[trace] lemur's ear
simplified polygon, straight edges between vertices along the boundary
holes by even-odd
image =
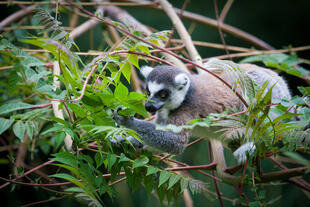
[[[142,67],[141,67],[140,71],[145,78],[147,78],[149,74],[154,68],[153,68],[149,66],[144,66]]]
[[[185,73],[182,73],[178,74],[175,78],[176,87],[180,90],[181,90],[189,83],[189,79],[188,77]]]

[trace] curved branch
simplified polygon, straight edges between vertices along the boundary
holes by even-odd
[[[30,6],[20,10],[17,12],[9,16],[0,22],[0,31],[4,29],[3,28],[19,19],[33,12],[33,10],[37,7],[34,5],[32,6]]]
[[[54,76],[53,81],[53,89],[55,92],[57,88],[60,87],[60,82],[57,77],[58,76],[60,75],[60,67],[58,62],[56,61],[54,62],[53,73]],[[63,111],[62,109],[59,109],[60,102],[56,101],[52,101],[51,103],[52,103],[53,110],[55,117],[59,118],[63,120],[64,120]],[[71,151],[72,147],[72,143],[73,143],[71,136],[67,133],[66,132],[66,136],[64,140],[65,144],[67,150]]]
[[[195,47],[190,36],[187,31],[181,20],[177,14],[176,15],[175,11],[170,3],[166,0],[159,0],[160,3],[162,7],[166,13],[170,18],[177,30],[185,46],[188,51],[191,58],[194,62],[200,65],[202,65],[202,61],[201,57]]]
[[[223,31],[228,33],[249,43],[260,49],[270,50],[271,49],[275,49],[267,43],[256,37],[248,33],[237,28],[223,23],[223,24],[220,25],[220,27]],[[218,22],[214,19],[190,12],[181,10],[176,8],[174,8],[175,12],[178,14],[182,13],[182,17],[186,19],[200,23],[214,28],[218,28]],[[162,11],[164,9],[163,8],[155,6],[148,6],[145,8],[149,8]]]

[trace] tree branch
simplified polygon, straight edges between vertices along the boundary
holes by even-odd
[[[53,91],[56,91],[57,88],[60,87],[60,82],[57,77],[58,76],[60,76],[60,67],[58,62],[56,61],[54,62],[53,73],[54,77],[53,78]],[[52,100],[54,101],[51,101],[53,109],[53,110],[55,117],[59,118],[63,120],[64,120],[63,111],[62,109],[59,109],[60,102],[56,101]],[[64,140],[65,144],[67,150],[70,151],[72,150],[72,147],[73,141],[71,137],[67,132]]]
[[[251,44],[260,49],[271,50],[269,49],[274,49],[274,48],[265,42],[250,34],[237,28],[223,23],[224,24],[220,25],[221,29],[225,32],[226,32]],[[175,8],[174,9],[177,14],[179,14],[182,12],[182,17],[186,19],[200,23],[211,27],[216,28],[218,27],[218,22],[212,18],[206,17],[205,16],[190,12],[186,11],[183,12],[179,9]],[[148,6],[145,8],[148,8],[162,11],[164,9],[158,6]],[[134,0],[128,0],[131,1],[136,1]]]
[[[20,10],[17,12],[9,16],[0,22],[0,31],[4,29],[4,27],[5,27],[13,22],[14,22],[19,19],[33,12],[33,10],[37,7],[34,5],[32,6],[30,6]]]
[[[191,38],[182,22],[179,17],[176,13],[171,4],[166,0],[159,0],[160,4],[173,23],[177,30],[185,46],[188,51],[191,58],[196,64],[202,65],[202,61],[201,57],[195,47],[193,43]]]

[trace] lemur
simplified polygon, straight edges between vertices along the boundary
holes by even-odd
[[[236,108],[243,111],[244,106],[235,93],[215,77],[206,72],[198,74],[191,74],[183,71],[177,67],[161,65],[154,68],[147,66],[141,67],[141,73],[146,79],[146,88],[148,101],[146,101],[145,106],[146,110],[155,114],[155,123],[134,118],[122,116],[115,113],[114,120],[119,124],[134,130],[140,135],[144,145],[148,149],[154,150],[175,154],[179,154],[183,152],[191,136],[195,135],[195,131],[187,130],[182,130],[179,134],[168,131],[157,130],[155,125],[165,125],[169,124],[178,125],[185,125],[189,121],[194,119],[206,117],[211,113],[221,113],[227,108]],[[269,79],[269,84],[267,88],[273,87],[272,102],[279,102],[283,97],[290,98],[291,96],[288,87],[284,80],[276,73],[268,69],[251,64],[242,64],[238,65],[260,86]],[[246,152],[251,153],[255,148],[254,143],[246,143],[237,150],[234,154],[240,162],[245,159]],[[131,136],[128,140],[136,146],[141,146],[143,145]]]

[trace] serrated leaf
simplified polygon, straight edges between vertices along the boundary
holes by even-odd
[[[114,94],[115,98],[119,99],[120,100],[124,100],[128,95],[128,90],[126,86],[125,86],[121,83],[119,83],[117,87],[115,89]]]
[[[104,156],[101,154],[103,153],[97,152],[95,156],[95,160],[97,168],[101,166],[104,162]]]
[[[54,135],[56,146],[54,147],[58,148],[63,142],[66,136],[67,135],[63,132],[59,132]]]
[[[16,136],[22,141],[24,140],[25,133],[26,129],[26,124],[24,123],[20,120],[16,122],[13,126],[13,131]]]
[[[169,177],[170,179],[171,173],[168,171],[163,170],[160,174],[159,180],[159,184],[158,187],[159,187],[167,181],[168,181]]]
[[[147,193],[150,195],[154,187],[154,181],[153,176],[145,176],[144,179],[144,185]]]
[[[83,193],[86,191],[78,187],[71,187],[64,190],[67,192],[83,192]]]
[[[130,159],[126,157],[124,153],[121,153],[119,161],[119,163],[122,162],[130,161]]]
[[[142,157],[144,158],[139,158],[135,159],[133,164],[132,167],[133,169],[139,167],[145,166],[149,161],[149,158],[147,157]]]
[[[78,166],[78,162],[76,157],[72,154],[68,152],[59,152],[61,153],[51,154],[56,157],[51,159],[57,161],[58,161],[58,162],[66,164],[72,167],[77,168]]]
[[[68,174],[62,173],[57,173],[59,174],[50,175],[50,177],[59,178],[61,178],[69,181],[73,183],[83,189],[85,189],[85,186],[80,182],[79,181],[79,180],[72,176]]]
[[[146,176],[157,173],[159,170],[159,168],[153,166],[149,166],[147,170],[147,172]]]
[[[7,119],[0,117],[0,135],[10,127],[15,120],[11,118],[12,119]]]
[[[129,83],[130,83],[131,75],[131,66],[129,62],[127,61],[126,60],[124,64],[123,62],[120,66],[120,70],[121,72],[124,76],[128,82]]]
[[[172,174],[170,177],[169,181],[169,185],[167,189],[169,190],[171,188],[180,180],[182,176],[178,174]]]
[[[29,138],[31,139],[33,138],[36,133],[37,135],[38,128],[35,122],[33,121],[28,120],[25,124],[26,124],[26,131]]]
[[[139,62],[138,55],[134,54],[128,54],[128,59],[131,64],[132,64],[136,67],[140,69],[139,64]]]
[[[70,128],[70,124],[64,120],[56,117],[51,117],[51,121],[52,120],[61,124],[62,124],[67,127]]]
[[[3,114],[4,114],[14,111],[18,110],[27,109],[31,108],[33,105],[21,102],[14,102],[16,103],[11,103],[5,104],[0,107],[0,115]]]
[[[310,96],[310,87],[305,87],[299,86],[297,87],[300,92],[301,92],[303,96]]]
[[[41,135],[42,135],[42,136],[50,133],[59,131],[59,130],[63,129],[64,126],[63,125],[55,124],[54,126],[39,134]]]
[[[187,179],[183,178],[184,179],[181,179],[180,183],[181,189],[181,193],[184,192],[184,191],[188,186],[189,181]]]
[[[115,163],[117,159],[116,155],[111,153],[109,153],[107,157],[108,163],[107,162],[108,166],[108,167],[109,172]]]
[[[72,103],[67,103],[68,106],[78,117],[83,118],[87,116],[86,110],[81,107],[80,105]]]

